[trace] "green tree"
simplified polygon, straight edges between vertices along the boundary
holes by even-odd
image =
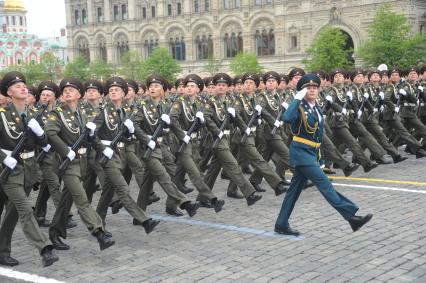
[[[354,66],[350,59],[350,54],[354,51],[351,49],[346,49],[347,35],[343,33],[340,29],[329,26],[325,26],[320,32],[306,51],[308,58],[305,58],[302,62],[308,71],[321,70],[328,72],[337,67],[348,69]]]
[[[390,5],[383,5],[378,9],[374,19],[368,28],[369,38],[359,49],[358,53],[360,57],[367,65],[376,67],[383,63],[389,66],[409,67],[415,65],[420,61],[425,61],[426,57],[426,36],[419,34],[413,34],[411,27],[404,15],[392,11]]]
[[[230,68],[234,75],[241,75],[247,72],[252,72],[259,73],[263,71],[262,67],[259,63],[255,54],[251,53],[239,53],[234,57],[230,63]]]
[[[21,72],[23,73],[26,78],[26,81],[27,85],[37,85],[40,81],[51,79],[51,74],[46,72],[42,64],[29,63],[21,66],[20,67]]]
[[[203,69],[204,71],[208,73],[212,76],[217,73],[218,73],[221,67],[222,67],[223,59],[216,59],[212,57],[209,57],[207,62],[204,64]]]
[[[42,55],[41,60],[41,65],[44,71],[47,75],[48,79],[55,81],[56,80],[60,77],[61,77],[62,72],[63,62],[57,57],[53,54],[49,52],[47,52]]]
[[[96,61],[90,63],[88,71],[89,76],[93,79],[106,80],[111,77],[114,73],[114,68],[111,63],[104,62],[100,60],[96,60]]]
[[[71,62],[70,62],[66,65],[64,73],[64,77],[75,77],[83,81],[90,79],[89,69],[88,66],[86,58],[84,56],[80,56],[76,58]]]
[[[140,75],[143,62],[141,58],[137,52],[132,50],[127,52],[123,55],[121,59],[122,63],[122,66],[120,70],[120,74],[129,79],[138,80]]]
[[[156,48],[146,60],[143,64],[141,70],[140,74],[140,78],[143,79],[152,74],[157,74],[161,75],[170,82],[172,82],[176,79],[176,75],[182,71],[182,69],[175,59],[173,59],[169,52],[167,48]]]

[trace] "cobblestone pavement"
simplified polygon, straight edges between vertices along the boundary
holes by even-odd
[[[76,214],[79,226],[70,230],[66,242],[72,246],[70,251],[56,251],[61,260],[50,267],[43,269],[37,253],[24,238],[19,226],[15,232],[13,244],[13,256],[21,262],[14,270],[68,282],[297,282],[426,282],[426,173],[426,158],[418,160],[411,158],[399,165],[383,165],[365,175],[360,169],[352,177],[373,178],[377,180],[338,179],[334,181],[337,189],[357,203],[360,207],[359,214],[374,213],[372,221],[356,233],[352,233],[349,224],[335,211],[326,202],[314,187],[303,192],[292,216],[291,225],[303,233],[301,238],[279,236],[272,232],[275,220],[284,196],[276,198],[267,184],[263,182],[263,187],[268,189],[261,200],[250,208],[244,201],[226,198],[227,181],[219,179],[214,191],[226,201],[224,210],[216,215],[212,209],[200,209],[198,214],[192,218],[185,216],[181,218],[168,217],[165,213],[165,195],[157,185],[156,190],[162,200],[149,207],[149,212],[162,221],[153,233],[146,235],[141,226],[132,226],[132,219],[123,209],[119,214],[107,216],[108,228],[113,234],[117,244],[113,247],[101,252],[95,239],[89,235]],[[17,280],[0,276],[0,282],[21,282]],[[403,182],[387,182],[381,179],[399,180]],[[136,194],[136,187],[132,182],[132,191]],[[190,198],[195,199],[195,193],[190,193]]]

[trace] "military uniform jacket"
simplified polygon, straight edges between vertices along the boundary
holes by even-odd
[[[232,143],[236,144],[240,144],[242,137],[246,134],[244,133],[248,126],[248,124],[254,114],[257,116],[257,113],[253,106],[251,101],[252,97],[246,93],[242,93],[235,97],[234,105],[233,105],[236,110],[236,124],[238,127],[234,132],[232,139]],[[251,132],[245,141],[245,143],[254,144],[254,136],[257,130],[258,120],[262,117],[256,117],[252,124],[250,128]],[[254,95],[252,99],[255,99]]]
[[[330,127],[333,128],[345,128],[343,127],[349,128],[348,121],[349,123],[349,119],[348,115],[355,112],[351,109],[351,105],[349,100],[346,94],[346,90],[343,85],[339,85],[335,84],[330,87],[326,90],[327,95],[329,95],[333,98],[333,102],[329,102],[327,108],[328,110],[327,115]],[[342,112],[343,108],[347,108],[347,113],[345,116]]]
[[[315,105],[320,116],[322,117],[320,122],[319,117],[307,102],[303,100],[294,99],[287,110],[283,115],[284,122],[289,123],[291,127],[293,135],[317,143],[321,143],[323,134],[324,125],[324,121],[321,110],[318,104]],[[293,140],[290,145],[290,163],[293,167],[298,166],[319,166],[320,149],[303,143],[297,142]]]
[[[418,115],[416,115],[417,101],[418,103],[417,94],[417,87],[414,85],[408,82],[403,82],[405,83],[400,84],[400,89],[404,89],[408,95],[404,96],[400,94],[402,97],[400,114],[401,118],[414,118]]]
[[[262,108],[261,116],[263,121],[262,125],[259,128],[259,133],[261,130],[264,135],[265,140],[271,140],[275,139],[278,140],[282,140],[282,138],[279,131],[274,135],[271,134],[272,129],[274,128],[274,124],[277,118],[279,119],[281,117],[277,117],[282,106],[278,97],[275,92],[270,92],[266,91],[259,94],[256,98],[256,104],[259,104]]]
[[[419,106],[419,110],[418,113],[419,117],[425,117],[426,115],[426,98],[424,92],[425,94],[426,88],[426,81],[425,80],[421,81],[420,81],[417,87],[421,85],[424,89],[422,93],[420,92],[422,91],[418,90]]]
[[[373,106],[370,102],[370,94],[368,89],[368,85],[360,84],[355,84],[355,83],[350,86],[350,89],[353,95],[353,100],[351,101],[352,109],[353,109],[355,113],[351,116],[352,120],[352,121],[357,120],[357,115],[359,109],[363,112],[360,122],[361,121],[364,123],[369,123],[368,118],[371,113],[373,113]],[[363,98],[365,93],[369,94],[369,98],[367,99]],[[364,105],[362,110],[361,107],[364,100]]]

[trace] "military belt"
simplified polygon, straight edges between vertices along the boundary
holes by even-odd
[[[303,138],[298,136],[294,136],[293,139],[293,141],[297,142],[313,147],[317,149],[321,146],[321,143],[319,143]]]
[[[111,141],[107,140],[101,140],[102,144],[107,145],[105,146],[109,146],[111,145]],[[116,147],[119,148],[124,148],[125,146],[124,142],[119,142]]]
[[[25,151],[21,153],[20,152],[20,157],[23,161],[24,160],[31,158],[35,156],[35,152],[33,151]],[[6,154],[6,155],[10,157],[12,153],[12,151],[4,149],[1,149],[2,152]]]

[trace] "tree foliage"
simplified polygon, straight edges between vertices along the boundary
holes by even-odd
[[[89,66],[88,66],[86,58],[83,56],[79,56],[72,61],[67,64],[63,73],[64,77],[74,77],[79,79],[83,81],[85,81],[91,78],[89,71]]]
[[[260,73],[263,71],[263,68],[259,63],[255,54],[251,53],[239,53],[234,57],[230,63],[230,68],[233,74],[236,75],[241,75],[247,72],[251,72]]]
[[[170,82],[174,81],[176,79],[176,75],[182,71],[182,69],[175,59],[173,59],[169,52],[167,48],[156,48],[150,55],[143,63],[140,75],[140,79],[145,80],[149,75],[153,74],[157,74],[161,75]]]
[[[350,59],[350,54],[354,51],[351,49],[346,49],[347,35],[343,33],[340,29],[329,26],[325,26],[320,32],[306,51],[308,58],[303,60],[302,61],[308,71],[321,70],[328,72],[337,67],[348,69],[354,66]]]
[[[378,10],[373,21],[369,26],[368,31],[370,39],[365,42],[358,51],[359,56],[367,65],[376,67],[383,63],[389,66],[409,67],[416,64],[420,61],[426,61],[426,36],[419,34],[413,34],[411,27],[404,15],[392,11],[390,5],[383,5]]]
[[[121,59],[122,63],[122,65],[120,71],[121,75],[128,79],[139,80],[142,72],[142,68],[143,62],[141,58],[137,52],[132,50],[124,53]]]
[[[100,60],[96,60],[96,61],[90,63],[88,72],[90,77],[93,79],[106,80],[114,74],[115,72],[113,65],[109,63],[104,62]]]
[[[204,63],[203,70],[208,73],[212,76],[220,71],[221,66],[222,68],[223,59],[216,59],[210,56],[205,64]]]

